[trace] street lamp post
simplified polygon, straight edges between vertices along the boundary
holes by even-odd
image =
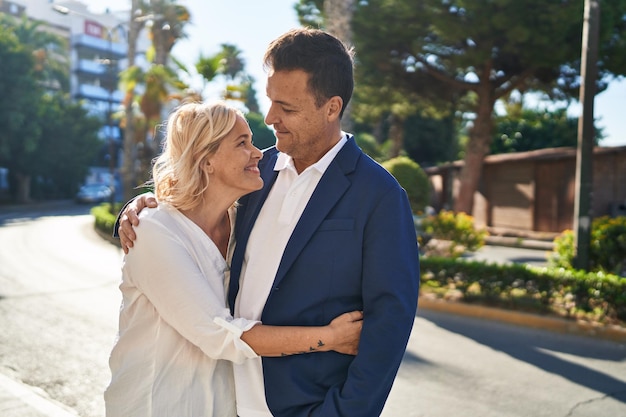
[[[582,107],[582,114],[579,119],[577,144],[576,177],[575,211],[574,218],[575,240],[575,257],[574,262],[577,269],[589,270],[590,261],[589,256],[591,234],[592,212],[593,176],[594,120],[594,100],[596,91],[600,4],[598,0],[585,0],[581,58],[581,75],[580,100]]]

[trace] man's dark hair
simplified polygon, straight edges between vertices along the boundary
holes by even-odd
[[[317,107],[321,106],[333,96],[340,96],[344,103],[339,116],[343,116],[344,111],[352,95],[354,86],[353,67],[353,51],[347,48],[341,40],[321,30],[308,28],[300,28],[288,31],[270,44],[264,56],[264,68],[269,71],[281,71],[302,70],[309,75],[308,87],[314,95]]]

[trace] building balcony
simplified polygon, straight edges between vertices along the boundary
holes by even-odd
[[[92,100],[105,101],[111,101],[114,103],[121,103],[123,97],[123,93],[118,90],[114,91],[111,93],[103,87],[93,85],[83,84],[78,86],[77,92],[74,94],[75,98],[84,98]]]
[[[128,48],[125,43],[112,41],[110,42],[105,38],[99,38],[83,34],[77,34],[72,36],[72,46],[77,49],[84,48],[98,52],[103,56],[110,57],[113,59],[119,60],[126,57]]]
[[[107,66],[103,63],[92,60],[81,59],[77,63],[74,68],[75,71],[90,74],[96,76],[104,76],[107,72]]]

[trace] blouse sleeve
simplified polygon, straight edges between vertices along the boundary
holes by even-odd
[[[200,239],[186,238],[180,229],[166,225],[152,217],[144,217],[136,229],[137,239],[133,248],[125,258],[123,268],[125,285],[134,285],[150,302],[160,317],[186,339],[201,349],[206,355],[215,359],[224,359],[240,364],[246,359],[258,356],[251,347],[240,339],[241,334],[260,322],[243,319],[233,319],[229,310],[225,305],[224,286],[224,271],[215,258],[216,249],[208,239]]]

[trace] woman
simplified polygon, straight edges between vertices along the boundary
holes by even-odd
[[[246,359],[261,356],[279,356],[308,352],[335,350],[341,353],[356,354],[362,316],[359,312],[346,313],[324,327],[295,327],[265,326],[256,321],[232,318],[226,304],[225,290],[228,286],[227,259],[234,242],[230,239],[236,213],[235,202],[242,196],[263,186],[257,165],[262,154],[252,143],[252,133],[242,113],[223,103],[205,104],[191,103],[182,105],[169,117],[164,151],[155,161],[152,181],[159,204],[157,208],[142,210],[134,248],[124,258],[121,288],[123,296],[119,326],[119,335],[110,357],[112,380],[105,393],[107,416],[167,416],[184,417],[236,415],[232,362],[241,363]]]

